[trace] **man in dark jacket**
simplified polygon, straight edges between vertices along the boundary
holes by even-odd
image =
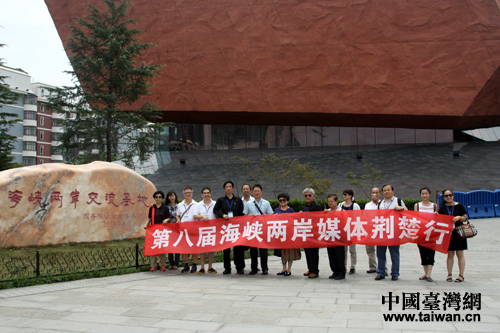
[[[217,199],[216,203],[213,210],[214,214],[220,218],[229,219],[232,217],[243,216],[243,212],[244,206],[242,200],[238,197],[233,195],[234,183],[231,181],[226,181],[223,186],[226,195]],[[241,246],[235,246],[233,249],[234,259],[234,263],[238,274],[244,274],[245,263],[244,256],[245,247]],[[224,269],[223,274],[231,274],[231,265],[230,258],[231,248],[223,250],[224,258]]]
[[[309,278],[317,278],[319,275],[319,248],[305,248],[304,251],[305,252],[308,269],[308,271],[303,275]],[[315,191],[311,188],[305,188],[302,193],[306,202],[306,204],[303,210],[305,212],[319,211],[323,211],[322,207],[314,200],[315,196]]]

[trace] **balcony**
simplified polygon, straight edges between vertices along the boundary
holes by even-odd
[[[37,105],[35,104],[25,104],[23,109],[25,110],[23,111],[35,111],[36,113],[37,109]]]
[[[23,119],[23,126],[25,126],[36,127],[37,125],[37,120],[33,119]]]
[[[37,152],[36,151],[28,150],[23,150],[22,156],[25,157],[35,157],[37,156]]]
[[[23,135],[23,141],[37,142],[35,141],[37,141],[37,136],[35,135]]]

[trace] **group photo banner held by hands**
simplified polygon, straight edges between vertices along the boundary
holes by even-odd
[[[159,224],[148,226],[146,231],[144,256],[154,256],[164,253],[200,253],[220,251],[235,246],[245,246],[276,249],[307,248],[316,248],[357,244],[366,245],[393,246],[411,242],[446,254],[453,229],[452,216],[411,211],[379,210],[357,210],[355,211],[310,212],[270,215],[254,215],[234,217],[227,220],[222,218],[206,221],[197,221],[178,223]]]

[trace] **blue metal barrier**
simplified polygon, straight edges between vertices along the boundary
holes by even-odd
[[[466,194],[468,203],[466,207],[468,212],[469,218],[473,219],[476,218],[490,218],[495,217],[495,207],[494,209],[495,201],[495,196],[494,192],[481,190],[471,191]]]
[[[494,204],[494,208],[496,217],[500,217],[500,189],[498,189],[494,191],[494,197],[495,199]]]

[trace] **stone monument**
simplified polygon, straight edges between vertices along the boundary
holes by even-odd
[[[152,183],[132,170],[120,165],[106,162],[94,162],[86,165],[47,164],[18,168],[0,172],[0,201],[2,209],[0,213],[0,247],[58,244],[63,243],[105,241],[145,236],[142,226],[146,224],[149,206],[153,203],[152,195],[157,190]]]

